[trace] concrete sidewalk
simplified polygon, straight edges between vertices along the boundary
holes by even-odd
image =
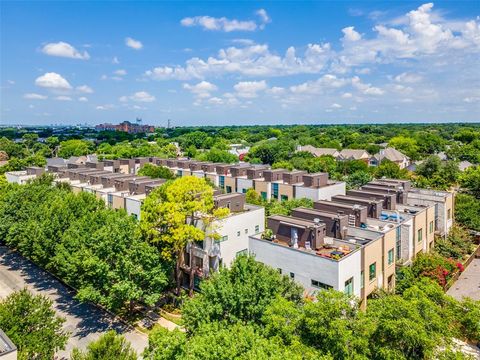
[[[447,294],[459,300],[463,297],[469,297],[475,300],[480,300],[480,258],[475,258],[468,266],[465,270],[460,276],[458,280],[453,284],[447,292]]]

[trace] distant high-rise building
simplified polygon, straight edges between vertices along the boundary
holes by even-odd
[[[136,119],[137,124],[132,123],[128,121],[125,121],[117,125],[112,124],[108,123],[100,124],[95,126],[95,129],[99,131],[120,131],[130,133],[143,133],[154,132],[155,128],[151,125],[141,125],[141,119]]]

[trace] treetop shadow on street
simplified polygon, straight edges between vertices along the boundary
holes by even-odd
[[[28,285],[35,290],[43,294],[49,294],[53,296],[55,308],[64,313],[79,319],[79,322],[74,326],[67,326],[66,329],[71,333],[70,336],[82,338],[85,337],[91,333],[102,332],[112,329],[119,333],[123,333],[130,330],[128,326],[114,319],[111,315],[104,311],[89,303],[85,303],[75,299],[75,291],[65,286],[59,281],[24,257],[4,246],[0,246],[0,264],[8,268],[9,271],[16,271],[21,272],[23,278]],[[14,290],[21,290],[19,288]]]

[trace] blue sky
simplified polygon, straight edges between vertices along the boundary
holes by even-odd
[[[480,6],[478,1],[448,1],[431,3],[414,1],[260,2],[65,2],[15,2],[1,1],[1,48],[1,124],[64,124],[118,122],[141,117],[146,124],[165,125],[169,117],[174,125],[212,125],[424,122],[480,122]]]

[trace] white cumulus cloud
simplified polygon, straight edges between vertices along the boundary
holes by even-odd
[[[217,86],[209,82],[205,81],[202,81],[194,85],[187,84],[183,84],[183,88],[189,91],[195,95],[197,97],[202,98],[206,98],[210,97],[211,93],[217,90]]]
[[[89,94],[94,92],[92,88],[86,85],[76,86],[76,90],[81,93]]]
[[[46,100],[48,98],[47,96],[35,93],[27,93],[23,95],[23,98],[31,100]]]
[[[125,42],[126,46],[127,46],[133,49],[138,50],[142,49],[143,48],[143,44],[141,42],[130,37],[126,37],[128,38],[125,38]]]
[[[234,19],[228,19],[225,17],[217,18],[209,16],[197,16],[193,17],[187,17],[181,20],[181,25],[187,27],[192,27],[197,26],[201,27],[205,30],[214,31],[222,31],[226,32],[239,31],[253,31],[257,29],[257,23],[251,20],[247,21],[242,21]]]
[[[84,97],[79,97],[78,100],[80,102],[88,102],[88,98]]]
[[[55,97],[55,100],[60,101],[72,101],[72,98],[68,96],[62,96],[64,95]]]
[[[116,107],[112,104],[103,104],[105,105],[100,105],[96,106],[97,111],[98,110],[102,110],[102,111],[106,110],[110,110]]]
[[[145,91],[138,91],[140,92],[136,92],[130,96],[121,96],[118,101],[125,102],[126,102],[130,100],[136,102],[152,102],[156,100],[155,96],[152,95]]]
[[[75,59],[87,60],[91,57],[86,50],[82,53],[76,49],[68,43],[60,41],[56,43],[49,43],[43,46],[42,51],[44,54],[52,56],[63,57]]]
[[[72,87],[67,80],[57,73],[53,72],[49,72],[39,77],[35,80],[35,84],[40,87],[52,89],[63,90],[70,90]]]
[[[258,96],[258,93],[263,91],[267,89],[267,84],[264,80],[260,81],[247,81],[239,82],[233,86],[237,96],[243,98],[254,98]]]

